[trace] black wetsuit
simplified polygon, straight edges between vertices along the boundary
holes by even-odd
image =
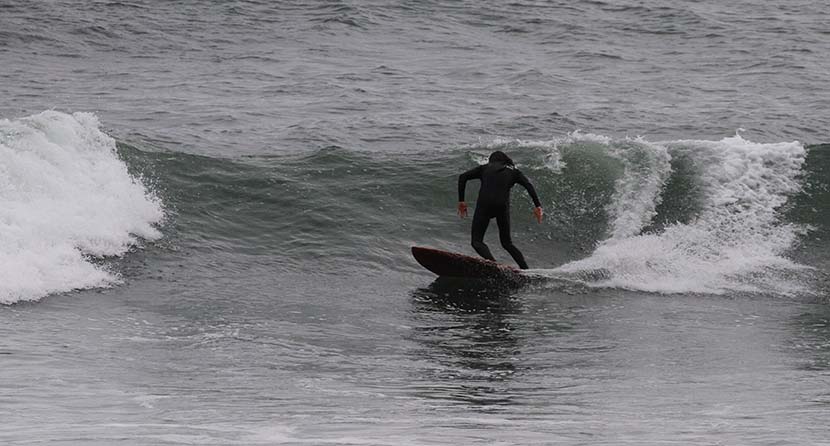
[[[483,241],[490,219],[495,218],[499,229],[500,242],[522,269],[527,269],[528,265],[519,249],[512,242],[510,232],[510,190],[514,184],[521,184],[529,193],[536,207],[540,207],[540,202],[533,186],[527,178],[517,169],[513,166],[498,162],[491,162],[485,165],[481,165],[460,175],[458,182],[458,189],[459,203],[464,201],[466,182],[471,179],[481,179],[481,184],[472,223],[472,245],[478,254],[489,260],[495,260],[488,247]]]

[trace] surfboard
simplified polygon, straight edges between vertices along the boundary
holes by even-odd
[[[413,246],[411,250],[416,261],[422,266],[440,277],[494,280],[501,282],[522,283],[528,279],[517,268],[481,258],[429,248]]]

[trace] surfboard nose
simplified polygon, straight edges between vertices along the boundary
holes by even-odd
[[[412,246],[411,251],[416,261],[422,266],[440,277],[448,277],[482,279],[490,279],[513,282],[522,281],[524,277],[518,269],[485,259],[424,247]]]

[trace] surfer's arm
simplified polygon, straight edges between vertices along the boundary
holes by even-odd
[[[541,204],[537,194],[534,187],[530,181],[524,176],[524,174],[517,170],[517,177],[516,182],[521,185],[526,189],[530,196],[536,208],[541,208]]]
[[[516,182],[522,185],[527,190],[533,201],[535,207],[533,211],[534,216],[540,224],[542,222],[543,212],[540,201],[533,185],[521,172],[517,170],[517,177]]]
[[[465,192],[466,182],[471,179],[480,179],[483,166],[481,165],[468,171],[461,174],[458,179],[458,199],[459,203],[465,202]]]

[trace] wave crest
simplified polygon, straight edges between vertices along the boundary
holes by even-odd
[[[162,203],[136,179],[129,175],[126,165],[118,158],[114,139],[100,131],[98,117],[89,113],[68,114],[54,111],[47,111],[26,118],[0,121],[0,253],[0,303],[12,303],[23,300],[36,300],[48,294],[86,288],[107,286],[119,282],[118,275],[95,262],[96,258],[121,255],[141,239],[154,240],[162,236],[154,226],[164,218]]]
[[[602,278],[593,285],[669,293],[696,292],[720,294],[729,291],[766,292],[787,295],[808,291],[796,273],[808,269],[786,258],[785,254],[796,242],[801,228],[793,224],[781,222],[778,210],[793,195],[800,191],[799,176],[806,157],[805,147],[797,142],[766,144],[751,142],[737,136],[717,141],[675,141],[656,145],[666,148],[668,154],[690,162],[700,195],[697,213],[685,223],[669,223],[659,231],[636,234],[626,234],[615,231],[613,236],[599,243],[597,249],[587,258],[572,262],[550,271],[552,275],[602,270]],[[633,210],[640,198],[633,199],[634,194],[617,191],[614,208]],[[642,189],[650,196],[652,182]]]

